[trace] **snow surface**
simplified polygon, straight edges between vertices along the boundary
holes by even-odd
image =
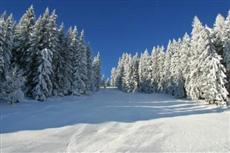
[[[230,111],[227,109],[222,109],[212,105],[202,105],[186,100],[181,100],[162,94],[141,94],[143,93],[127,94],[115,89],[102,89],[101,91],[91,96],[73,97],[75,96],[49,98],[47,102],[38,102],[29,100],[15,105],[0,104],[1,120],[0,119],[1,135],[1,153],[64,153],[91,152],[104,152],[108,153],[117,152],[230,152]]]

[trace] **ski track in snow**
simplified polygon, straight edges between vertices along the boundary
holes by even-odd
[[[30,100],[25,100],[24,102],[14,105],[0,104],[1,119],[0,123],[1,133],[1,141],[0,153],[62,153],[93,152],[103,152],[108,153],[123,152],[127,153],[132,152],[203,152],[230,152],[230,111],[226,108],[219,108],[213,105],[201,105],[188,100],[178,99],[162,94],[146,94],[138,93],[130,94],[124,93],[115,89],[103,89],[91,96],[84,96],[78,97],[74,96],[62,97],[54,97],[43,103]]]

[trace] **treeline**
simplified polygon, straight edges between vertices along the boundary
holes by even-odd
[[[189,36],[186,32],[182,39],[169,41],[167,48],[161,47],[160,46],[154,47],[151,54],[146,50],[139,57],[137,54],[133,56],[125,52],[119,60],[117,67],[112,69],[111,78],[112,85],[126,92],[133,92],[138,91],[147,93],[158,92],[162,92],[182,98],[189,98],[195,100],[204,100],[210,103],[223,104],[227,103],[230,90],[230,12],[226,18],[219,14],[212,29],[207,26],[204,26],[197,17],[194,17],[191,36]]]
[[[76,27],[70,27],[67,33],[65,32],[63,23],[59,27],[56,22],[57,18],[55,11],[50,12],[48,8],[47,8],[42,16],[36,18],[32,5],[21,18],[18,23],[13,19],[13,15],[8,15],[7,13],[3,13],[0,17],[0,99],[1,99],[11,102],[17,102],[25,95],[37,100],[44,101],[47,97],[55,95],[63,96],[66,95],[76,95],[87,94],[99,90],[100,78],[100,56],[92,57],[92,55],[89,44],[85,43],[84,31],[79,32]]]

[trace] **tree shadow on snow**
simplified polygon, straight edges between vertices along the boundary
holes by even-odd
[[[49,99],[48,102],[41,103],[37,102],[25,102],[13,106],[2,104],[0,106],[1,119],[0,122],[1,133],[8,133],[29,130],[41,130],[51,128],[55,128],[80,124],[97,124],[109,122],[125,122],[129,123],[139,121],[185,116],[194,115],[224,112],[223,108],[198,104],[185,99],[176,99],[170,96],[162,94],[144,94],[140,93],[130,94],[124,93],[115,89],[101,89],[103,90],[91,96],[73,97],[74,96],[66,97],[58,97]]]

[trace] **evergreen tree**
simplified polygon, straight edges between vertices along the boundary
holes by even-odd
[[[191,54],[190,39],[189,35],[186,33],[185,33],[182,40],[181,47],[181,52],[180,63],[179,67],[181,74],[178,74],[183,76],[181,76],[182,78],[183,83],[184,81],[185,96],[187,96],[187,94],[189,91],[187,78],[189,77],[190,71],[189,62],[191,58]]]
[[[111,86],[115,87],[116,85],[117,75],[117,71],[115,67],[113,67],[111,71]]]
[[[152,62],[151,57],[148,52],[147,49],[146,49],[142,55],[141,53],[139,64],[139,78],[140,91],[147,92],[145,93],[149,93],[153,92],[152,86],[151,83],[152,73],[153,73],[151,68]]]
[[[20,68],[21,70],[22,68],[25,74],[23,75],[26,75],[29,70],[29,61],[31,61],[31,57],[29,53],[28,55],[28,49],[30,46],[30,38],[33,31],[34,26],[35,22],[35,15],[34,11],[33,6],[31,6],[22,17],[17,25],[16,24],[15,31],[14,47],[13,51],[14,61]]]
[[[30,95],[34,98],[38,100],[45,100],[46,98],[47,97],[52,95],[53,89],[53,82],[51,81],[54,77],[53,72],[53,54],[56,53],[57,42],[55,22],[56,18],[55,12],[54,11],[50,17],[49,13],[48,7],[42,17],[38,19],[35,25],[34,30],[32,34],[30,47],[28,50],[30,53],[32,57],[30,72],[27,82],[28,87],[28,95]],[[44,90],[46,91],[41,91]]]
[[[5,75],[6,78],[6,73],[7,75],[9,69],[10,69],[12,57],[13,40],[14,38],[14,23],[12,14],[8,16],[5,16],[5,21],[3,23],[3,32],[2,30],[4,38],[3,48],[3,52],[4,68],[3,70]]]
[[[133,71],[132,68],[132,58],[130,54],[126,54],[126,60],[124,66],[124,75],[122,79],[123,79],[122,81],[123,85],[122,86],[122,90],[124,90],[126,92],[132,92],[134,89],[134,81],[132,71]]]
[[[3,27],[5,20],[4,22],[4,18],[2,16],[0,19],[0,77],[1,81],[2,81],[4,73],[4,42],[5,44],[4,37],[4,25]]]
[[[159,78],[158,82],[159,80],[158,85],[158,90],[159,92],[163,92],[164,88],[163,84],[164,84],[163,80],[164,82],[164,71],[165,67],[164,69],[165,58],[164,47],[162,46],[159,50],[159,56],[158,54],[159,59],[158,57],[159,61],[159,65],[158,63],[159,67],[158,69],[159,71],[159,76],[158,80]]]
[[[35,86],[32,91],[32,97],[37,100],[43,101],[46,100],[47,97],[51,95],[52,84],[51,77],[53,72],[52,71],[52,52],[48,49],[46,48],[39,52],[40,53],[36,56],[40,57],[38,64],[36,76],[33,81],[35,85]]]
[[[170,41],[169,41],[166,52],[165,60],[164,65],[164,79],[163,84],[164,92],[170,94],[172,94],[173,88],[172,80],[171,75],[172,77],[171,72],[172,74],[171,69],[171,63],[173,62],[171,62],[174,49],[173,51],[173,43]]]
[[[230,10],[228,14],[228,15],[225,21],[224,30],[222,34],[223,34],[223,47],[224,45],[223,52],[223,61],[226,68],[227,80],[228,81],[227,86],[228,91],[230,92]]]
[[[93,88],[94,90],[92,91],[98,91],[100,89],[101,75],[101,70],[100,72],[101,66],[101,62],[100,55],[99,52],[95,58],[94,56],[93,65],[93,74],[94,82],[93,80],[94,84]]]
[[[72,62],[71,65],[71,80],[72,84],[71,87],[71,91],[73,95],[80,95],[82,90],[84,86],[84,82],[81,80],[80,67],[80,60],[81,56],[79,48],[79,39],[77,37],[77,30],[76,25],[73,30],[70,27],[68,34],[68,41],[69,55]]]
[[[211,34],[213,43],[215,47],[218,54],[222,56],[223,56],[223,51],[224,47],[222,46],[224,46],[223,42],[224,44],[223,40],[224,34],[225,22],[225,18],[220,14],[218,14],[215,21],[214,26],[214,27]]]
[[[199,34],[201,35],[199,41],[201,42],[199,48],[200,50],[201,48],[202,53],[194,62],[197,67],[197,69],[193,69],[191,73],[192,80],[193,84],[190,92],[193,99],[204,99],[212,103],[222,103],[227,100],[227,97],[228,93],[225,87],[225,77],[226,79],[224,66],[220,63],[221,57],[217,53],[214,46],[211,41],[210,32],[206,29],[205,29]]]
[[[132,58],[132,65],[131,63],[132,69],[132,76],[133,86],[133,90],[131,91],[135,92],[138,91],[139,87],[139,75],[138,71],[139,65],[139,58],[137,52]]]
[[[118,64],[116,71],[115,83],[116,87],[117,87],[122,90],[122,86],[123,82],[121,81],[123,81],[124,71],[124,65],[125,57],[125,53],[123,53],[121,58],[119,59]]]
[[[79,39],[79,43],[78,46],[79,44],[80,60],[80,68],[79,66],[80,79],[81,79],[83,83],[82,87],[80,91],[81,94],[84,94],[88,92],[87,90],[88,78],[88,74],[87,65],[88,67],[87,63],[88,65],[87,60],[87,47],[85,46],[84,39],[84,31],[81,31]]]
[[[15,66],[11,66],[10,70],[8,71],[4,80],[0,82],[0,99],[1,97],[8,102],[13,103],[19,102],[19,101],[23,100],[24,96],[24,94],[22,90],[22,88],[24,84],[24,79],[22,75],[23,73]]]
[[[56,94],[61,95],[67,95],[69,92],[71,88],[71,78],[70,74],[71,70],[71,60],[69,57],[69,52],[67,44],[67,39],[65,35],[64,29],[64,25],[62,24],[59,29],[58,32],[58,40],[56,56],[57,57],[56,62],[55,79],[56,87],[58,87],[56,90]]]
[[[158,85],[159,73],[158,69],[159,67],[158,62],[159,46],[157,46],[157,48],[154,47],[151,54],[152,63],[151,64],[151,69],[152,71],[151,82],[152,89],[155,93],[158,89]]]
[[[193,25],[191,40],[191,57],[188,64],[188,68],[190,71],[190,72],[186,79],[186,84],[187,96],[191,98],[195,98],[195,96],[197,100],[198,96],[197,98],[199,92],[198,91],[194,91],[195,88],[194,87],[196,80],[194,79],[200,76],[191,76],[193,71],[197,71],[197,65],[199,63],[193,62],[198,59],[204,49],[200,42],[202,40],[201,36],[201,32],[205,29],[204,28],[198,17],[195,16],[193,21]],[[193,87],[193,92],[192,90]]]
[[[86,89],[89,93],[89,91],[93,91],[93,75],[92,70],[93,72],[92,65],[92,60],[93,62],[91,52],[89,45],[88,47],[87,45],[86,50],[86,55],[87,63],[86,61],[87,65],[87,78]]]

